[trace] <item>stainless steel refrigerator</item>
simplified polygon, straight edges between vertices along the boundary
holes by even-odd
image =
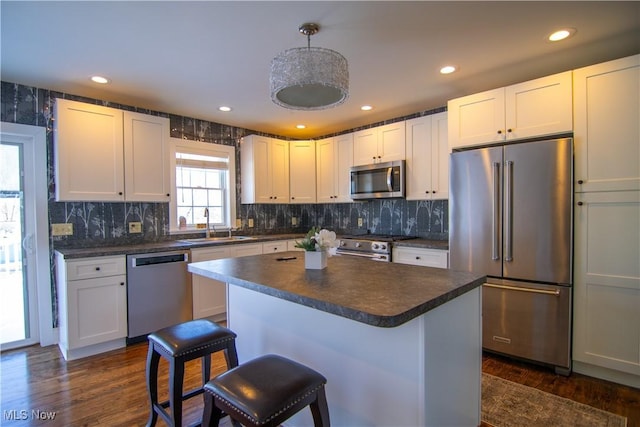
[[[450,264],[452,269],[468,271],[488,276],[483,291],[483,347],[488,350],[553,366],[558,373],[567,374],[571,371],[572,244],[573,151],[571,138],[558,139],[509,144],[452,152],[451,157],[450,182]]]

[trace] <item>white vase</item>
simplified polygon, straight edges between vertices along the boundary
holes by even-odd
[[[323,269],[327,267],[327,261],[328,255],[327,251],[305,251],[305,269]]]

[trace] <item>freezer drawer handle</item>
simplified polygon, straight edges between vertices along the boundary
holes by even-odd
[[[558,296],[560,295],[560,290],[548,290],[534,289],[523,287],[510,286],[506,285],[501,285],[491,284],[485,283],[483,286],[500,289],[518,291],[535,293]]]

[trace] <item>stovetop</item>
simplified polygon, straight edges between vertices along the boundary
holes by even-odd
[[[360,240],[368,241],[387,242],[391,242],[405,240],[413,239],[418,238],[414,236],[394,235],[372,234],[362,234],[360,235],[347,235],[341,236],[341,239]]]

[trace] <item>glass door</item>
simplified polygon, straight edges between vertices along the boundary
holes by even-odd
[[[0,338],[0,347],[4,349],[27,345],[38,342],[37,311],[36,293],[34,283],[30,284],[32,273],[28,267],[27,259],[33,246],[33,231],[29,230],[25,217],[25,197],[29,197],[25,192],[25,179],[24,144],[5,141],[3,137],[0,147]]]

